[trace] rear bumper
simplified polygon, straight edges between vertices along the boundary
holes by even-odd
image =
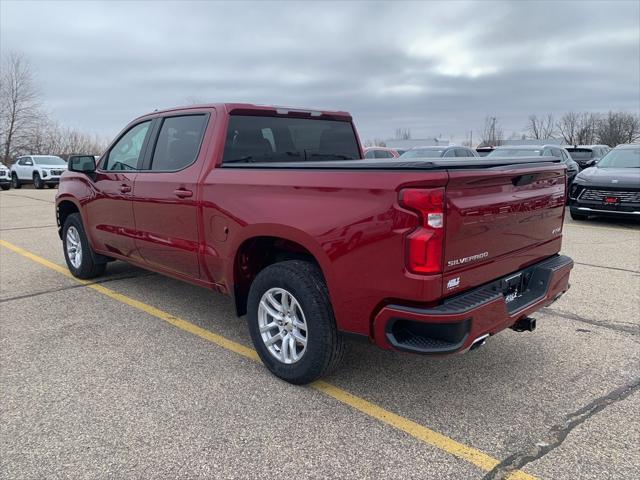
[[[375,343],[383,348],[425,354],[449,354],[467,351],[476,340],[487,335],[493,335],[511,326],[518,320],[552,303],[568,290],[570,272],[573,267],[573,261],[568,256],[554,256],[536,264],[454,297],[448,298],[440,305],[430,308],[420,308],[398,305],[388,305],[379,312],[374,321]],[[519,274],[528,279],[523,294],[508,303],[503,292],[505,283]]]

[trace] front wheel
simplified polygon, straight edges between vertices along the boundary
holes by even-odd
[[[20,189],[22,186],[22,185],[16,173],[12,173],[12,188],[16,189]]]
[[[10,189],[10,185],[8,185],[4,184],[0,186],[1,189],[5,191]]]
[[[265,366],[275,375],[292,384],[307,384],[329,373],[337,367],[343,355],[344,345],[342,338],[338,331],[324,278],[319,268],[313,263],[297,260],[279,262],[269,266],[257,275],[250,288],[248,299],[248,319],[250,333],[256,350]]]
[[[36,172],[35,174],[34,172],[33,179],[34,187],[37,189],[43,189],[44,187],[44,183],[39,174]]]
[[[70,271],[75,277],[83,279],[90,279],[102,275],[106,268],[106,263],[98,262],[95,254],[90,247],[79,213],[73,213],[68,216],[63,227],[63,247],[65,259],[68,267]]]

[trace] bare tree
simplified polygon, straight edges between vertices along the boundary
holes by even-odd
[[[0,138],[2,149],[2,161],[8,164],[15,151],[29,143],[28,138],[38,120],[42,117],[39,99],[34,83],[33,76],[29,63],[22,55],[15,53],[10,53],[7,58],[3,61],[0,88]]]
[[[504,137],[502,129],[499,127],[497,119],[495,116],[486,116],[484,126],[481,136],[481,144],[478,146],[495,146],[503,144]]]
[[[579,127],[579,115],[574,112],[568,112],[563,115],[557,124],[558,130],[563,140],[566,144],[573,145],[577,144],[577,134]]]
[[[598,122],[598,117],[595,113],[583,112],[578,118],[576,137],[576,143],[580,145],[588,145],[596,143],[597,139],[596,130]]]
[[[597,124],[596,130],[599,143],[603,143],[612,147],[624,143],[630,143],[640,138],[640,117],[631,113],[623,112],[610,112],[606,116],[601,119]]]
[[[529,116],[529,122],[527,126],[527,130],[530,138],[537,139],[545,139],[554,138],[556,127],[552,113],[541,117],[534,114]]]
[[[410,129],[395,128],[395,139],[399,139],[406,140],[411,139],[411,133]]]

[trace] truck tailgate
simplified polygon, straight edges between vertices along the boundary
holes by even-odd
[[[550,164],[542,166],[538,165],[519,165],[468,170],[450,170],[446,193],[446,208],[443,292],[445,296],[456,294],[462,290],[488,282],[557,253],[560,249],[565,200],[565,166],[558,164]]]

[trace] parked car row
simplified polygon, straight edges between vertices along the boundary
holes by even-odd
[[[570,187],[580,170],[579,166],[572,158],[565,148],[554,145],[528,145],[524,146],[503,146],[495,147],[486,157],[533,157],[537,156],[548,157],[555,157],[560,158],[562,163],[567,167],[568,186]]]
[[[25,184],[33,184],[36,189],[43,189],[44,187],[53,188],[58,185],[62,174],[68,169],[68,161],[78,158],[90,158],[97,161],[99,157],[91,155],[70,155],[67,161],[58,156],[52,155],[25,155],[17,158],[9,169],[4,164],[0,164],[0,189],[7,190],[12,187],[19,189]]]
[[[556,157],[567,167],[567,202],[570,208],[570,215],[575,220],[586,220],[591,216],[605,216],[621,218],[640,218],[640,145],[620,145],[614,149],[604,145],[578,145],[570,146],[548,145],[525,145],[483,146],[476,149],[456,145],[415,147],[401,154],[397,150],[383,147],[372,147],[365,149],[365,158],[385,158],[403,160],[470,157],[505,158],[528,157]]]

